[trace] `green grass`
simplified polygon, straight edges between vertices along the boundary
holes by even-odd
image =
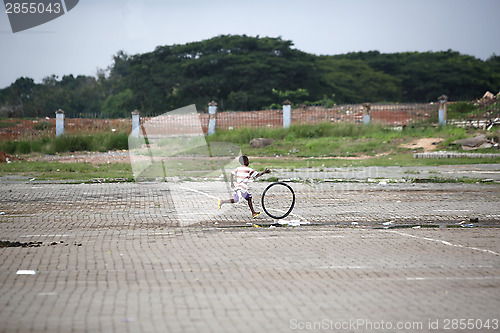
[[[118,178],[124,178],[128,179],[132,178],[132,170],[130,164],[126,163],[120,163],[100,164],[96,165],[89,163],[72,163],[50,162],[45,162],[33,161],[29,162],[23,161],[16,161],[11,163],[4,163],[0,164],[0,175],[14,175],[32,177],[40,180],[53,179],[76,180],[87,180],[97,178],[113,179]]]
[[[16,127],[20,121],[18,120],[16,121],[12,121],[4,122],[0,121],[0,128],[5,128]]]
[[[312,157],[337,157],[374,156],[384,153],[409,154],[419,150],[400,147],[401,145],[416,139],[433,137],[444,139],[438,148],[449,150],[461,150],[461,148],[448,146],[451,142],[471,136],[480,130],[468,132],[464,129],[450,126],[442,127],[429,127],[409,126],[402,131],[398,131],[391,128],[377,125],[363,126],[358,124],[346,123],[333,124],[324,123],[317,125],[295,125],[288,129],[255,129],[247,128],[224,131],[219,131],[214,135],[207,138],[208,142],[229,142],[241,145],[242,153],[247,155],[264,157],[281,156]],[[254,138],[270,138],[274,140],[274,144],[263,148],[251,148],[249,142]]]
[[[340,167],[398,166],[404,167],[411,166],[429,166],[446,165],[500,163],[500,159],[472,159],[468,158],[448,159],[415,159],[410,155],[397,154],[360,160],[305,158],[282,158],[256,157],[251,159],[251,166],[260,171],[267,167],[273,169],[286,169],[290,170],[312,168],[319,170],[327,168]],[[121,178],[131,179],[133,177],[130,163],[115,163],[94,165],[89,163],[75,163],[15,161],[9,164],[5,163],[0,164],[0,176],[11,175],[16,175],[35,178],[39,180],[51,179],[78,180],[88,180],[96,178],[112,179]],[[197,172],[183,169],[181,175],[198,176]],[[157,174],[151,173],[159,177],[163,176],[163,170],[158,166]],[[176,166],[169,169],[169,175]]]
[[[255,157],[251,159],[251,166],[258,170],[263,170],[265,167],[279,169],[316,168],[314,169],[326,168],[349,167],[391,166],[399,166],[403,167],[416,166],[429,166],[450,165],[473,164],[483,164],[500,163],[500,158],[493,159],[491,158],[461,158],[439,159],[415,159],[412,155],[404,154],[389,155],[360,160],[331,159],[315,158],[289,159],[262,157]]]
[[[315,168],[319,170],[330,167],[397,166],[428,166],[466,164],[500,163],[500,158],[476,159],[467,158],[449,159],[415,159],[412,154],[421,150],[402,148],[402,144],[410,142],[416,139],[433,137],[444,139],[437,149],[462,151],[460,147],[448,146],[453,141],[485,132],[478,130],[467,130],[451,126],[439,127],[412,125],[401,131],[376,125],[365,126],[351,123],[323,124],[314,125],[295,125],[287,129],[246,128],[226,131],[218,130],[216,134],[208,137],[209,149],[205,147],[197,148],[171,161],[151,166],[151,172],[163,177],[165,167],[171,172],[176,172],[187,177],[198,175],[200,169],[209,170],[220,167],[219,163],[226,163],[226,159],[214,159],[214,161],[190,160],[195,155],[207,155],[209,150],[213,156],[226,156],[237,153],[240,146],[243,154],[251,156],[251,166],[261,171],[266,167],[292,170],[299,168]],[[0,164],[0,175],[24,175],[41,179],[71,179],[86,180],[96,178],[132,178],[132,170],[130,164],[126,163],[95,165],[88,163],[29,162],[24,160]],[[12,155],[33,153],[52,154],[59,152],[123,150],[128,148],[128,132],[70,136],[62,136],[58,138],[42,138],[34,140],[8,141],[0,142],[0,150]],[[250,140],[258,137],[273,138],[275,143],[265,148],[251,148],[249,144]],[[172,150],[172,146],[181,146],[187,142],[169,139],[159,142]],[[494,148],[475,152],[499,152]],[[361,157],[365,157],[361,159],[346,159],[346,157]],[[225,142],[218,146],[217,142]]]
[[[46,154],[53,154],[63,152],[88,151],[94,151],[103,152],[111,150],[119,150],[128,149],[128,133],[122,132],[106,133],[87,135],[63,135],[57,138],[49,137],[38,138],[33,140],[27,139],[15,141],[4,141],[0,142],[0,150],[8,154],[28,154],[36,152]]]
[[[448,119],[462,119],[473,118],[477,116],[482,116],[486,114],[490,114],[490,116],[499,114],[500,106],[500,101],[489,105],[481,106],[477,103],[471,102],[455,102],[455,103],[449,103],[447,115]]]

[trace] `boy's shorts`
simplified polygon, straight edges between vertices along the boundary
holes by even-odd
[[[253,196],[251,194],[247,192],[243,192],[239,190],[233,195],[233,198],[235,203],[239,202],[240,199],[243,198],[247,200]]]

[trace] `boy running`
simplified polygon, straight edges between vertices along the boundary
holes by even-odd
[[[266,168],[263,172],[258,172],[248,167],[249,163],[249,160],[247,156],[241,156],[239,159],[240,166],[235,169],[231,172],[231,188],[237,192],[233,195],[233,199],[225,200],[218,199],[217,207],[220,211],[222,204],[227,203],[236,203],[243,198],[247,200],[250,209],[252,213],[253,218],[255,218],[261,214],[261,212],[256,212],[253,207],[252,200],[252,195],[248,191],[248,183],[250,179],[257,178],[261,176],[266,173],[270,173],[270,170]],[[236,178],[236,187],[234,182],[234,178]]]

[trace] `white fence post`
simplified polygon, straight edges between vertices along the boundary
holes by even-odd
[[[287,100],[283,102],[283,128],[289,128],[291,123],[291,105],[292,103],[288,100]]]
[[[369,125],[371,121],[370,111],[371,109],[371,104],[369,103],[364,103],[363,106],[363,124],[365,125]]]
[[[439,106],[438,114],[439,120],[439,125],[442,126],[446,125],[447,117],[447,103],[448,97],[445,95],[443,95],[438,98],[438,99],[440,103]]]
[[[65,114],[63,110],[60,109],[56,111],[56,137],[58,137],[62,135],[64,131],[64,124]]]
[[[137,110],[136,110],[132,112],[132,136],[135,137],[139,137],[140,135],[140,112]]]
[[[208,111],[209,109],[209,118],[208,135],[216,134],[215,133],[216,129],[216,119],[217,107],[217,103],[214,101],[213,101],[208,104],[209,106]]]

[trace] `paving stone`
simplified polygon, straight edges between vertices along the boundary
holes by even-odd
[[[0,247],[0,332],[95,332],[163,332],[167,331],[206,332],[249,332],[262,331],[285,332],[314,325],[334,331],[370,330],[370,326],[390,323],[395,326],[380,331],[399,331],[397,323],[423,325],[406,331],[431,331],[429,324],[437,320],[442,332],[447,319],[469,319],[493,322],[500,319],[500,243],[499,186],[492,184],[346,184],[324,183],[308,185],[293,183],[298,202],[290,219],[307,220],[313,224],[307,226],[268,228],[273,219],[262,217],[263,228],[241,227],[253,222],[245,204],[224,207],[217,212],[214,198],[227,194],[223,184],[189,182],[184,184],[148,183],[87,184],[76,185],[23,182],[0,182],[0,229],[1,241],[42,242],[40,247]],[[478,217],[477,227],[467,228],[458,223]],[[257,197],[266,184],[255,183],[253,194]],[[424,228],[391,228],[417,223]],[[35,270],[35,275],[15,274],[21,270]],[[384,229],[382,223],[392,221],[390,228]],[[348,328],[335,329],[337,324]]]

